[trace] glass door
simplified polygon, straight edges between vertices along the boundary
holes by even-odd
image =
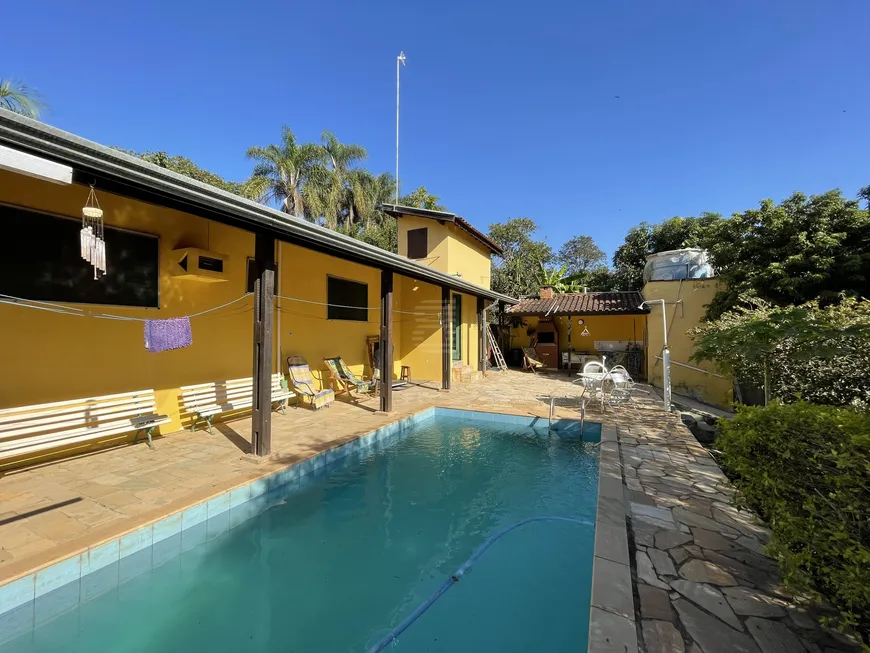
[[[462,318],[461,314],[462,308],[462,296],[458,294],[454,294],[452,300],[453,300],[452,311],[453,334],[452,343],[452,360],[459,361],[462,359]]]

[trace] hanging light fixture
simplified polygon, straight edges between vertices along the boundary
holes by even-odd
[[[86,203],[82,210],[82,228],[80,234],[81,254],[82,258],[90,263],[94,269],[94,280],[99,279],[101,275],[106,274],[106,254],[104,234],[103,211],[100,207],[92,183]]]

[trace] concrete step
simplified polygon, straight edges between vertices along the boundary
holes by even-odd
[[[452,372],[452,381],[455,383],[462,383],[460,384],[472,383],[482,378],[482,374],[471,366],[469,365],[458,365],[453,367]]]

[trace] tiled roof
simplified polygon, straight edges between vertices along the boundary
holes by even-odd
[[[458,226],[463,229],[490,249],[497,255],[501,255],[503,251],[501,247],[480,231],[474,227],[466,220],[460,216],[456,216],[454,223]]]
[[[521,299],[519,303],[508,310],[508,314],[535,315],[539,314],[562,315],[621,314],[645,314],[650,311],[646,308],[639,308],[644,300],[640,292],[634,291],[608,292],[554,294],[552,299],[529,298]]]

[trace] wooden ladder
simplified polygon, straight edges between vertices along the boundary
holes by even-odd
[[[507,371],[507,365],[502,353],[497,342],[497,340],[491,326],[490,327],[490,339],[496,364],[495,368],[503,371]]]

